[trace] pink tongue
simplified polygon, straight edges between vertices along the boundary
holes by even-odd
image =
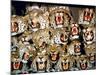
[[[62,21],[61,20],[61,17],[59,15],[57,18],[58,22]]]
[[[18,67],[18,63],[15,63],[15,67],[17,68]]]
[[[73,34],[77,34],[77,28],[75,26],[72,30]]]

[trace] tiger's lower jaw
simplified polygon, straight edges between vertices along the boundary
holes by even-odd
[[[69,70],[69,66],[67,65],[63,66],[62,67],[63,72],[64,71],[68,71]]]
[[[86,64],[85,66],[80,66],[81,70],[86,70],[87,68]]]
[[[63,71],[69,71],[69,69],[64,69],[63,67]]]
[[[94,42],[92,41],[86,41],[87,44],[92,44]]]
[[[46,67],[45,64],[39,64],[37,68],[37,71],[40,72],[45,72],[46,71]]]
[[[62,68],[63,71],[69,71],[69,68]]]

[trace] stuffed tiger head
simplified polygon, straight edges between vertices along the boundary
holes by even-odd
[[[77,64],[78,68],[81,70],[87,70],[89,67],[89,61],[87,56],[85,55],[81,55],[78,57]]]
[[[93,44],[91,43],[95,42],[95,26],[86,26],[85,28],[84,26],[83,33],[83,38],[85,43],[88,44]]]

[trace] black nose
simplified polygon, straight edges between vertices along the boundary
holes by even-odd
[[[44,57],[39,57],[39,59],[42,59]]]

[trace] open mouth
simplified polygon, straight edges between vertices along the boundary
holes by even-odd
[[[72,27],[72,35],[77,35],[78,34],[78,30],[77,27],[73,26],[75,27]]]
[[[67,35],[62,34],[60,37],[61,42],[66,42],[68,37],[67,36]]]
[[[63,21],[62,16],[56,16],[56,21],[57,25],[59,25],[63,23]]]
[[[91,13],[87,13],[87,15],[84,15],[84,21],[90,21],[90,18],[89,14]]]
[[[45,64],[42,62],[40,62],[39,65],[39,69],[44,69],[45,68]]]
[[[63,61],[62,66],[63,70],[68,70],[69,68],[69,66],[67,62],[64,63]]]
[[[14,32],[18,32],[18,24],[19,23],[15,22],[11,24],[11,28],[12,30],[10,31]]]
[[[39,65],[39,69],[44,69],[44,65],[40,64],[42,65]]]
[[[59,15],[57,18],[58,23],[59,22],[61,22],[61,17]]]
[[[82,70],[86,70],[87,66],[87,63],[80,63],[81,68]]]
[[[21,62],[14,62],[14,69],[19,69],[20,63]]]
[[[56,54],[52,54],[51,56],[53,61],[55,61],[57,59],[57,55]]]
[[[76,52],[74,53],[79,53],[80,51],[80,46],[76,46],[74,50]]]
[[[88,12],[87,15],[85,12],[84,17],[84,21],[91,21],[91,20],[93,16],[94,15]]]

